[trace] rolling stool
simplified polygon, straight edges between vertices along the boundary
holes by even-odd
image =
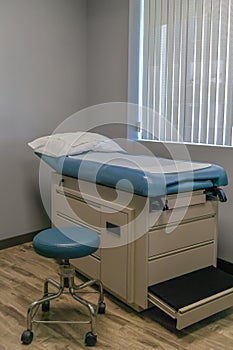
[[[33,341],[32,323],[90,323],[92,329],[85,335],[85,344],[88,346],[94,346],[97,341],[97,337],[95,327],[95,320],[97,312],[101,314],[105,313],[105,307],[103,292],[103,287],[101,281],[97,280],[91,280],[76,286],[74,282],[75,272],[75,268],[69,264],[69,259],[79,258],[87,256],[93,253],[98,249],[100,241],[98,234],[94,231],[90,229],[81,227],[64,227],[62,228],[53,228],[42,231],[35,236],[33,240],[33,247],[37,253],[48,258],[62,260],[62,265],[59,266],[60,284],[50,278],[46,279],[44,283],[44,294],[42,298],[32,303],[29,307],[27,313],[27,329],[22,333],[21,340],[23,344],[29,344]],[[68,293],[77,301],[78,301],[88,309],[90,316],[90,321],[53,321],[33,320],[41,304],[43,312],[48,312],[50,308],[50,300],[60,297],[63,293]],[[95,284],[99,287],[99,296],[97,310],[86,300],[81,297],[77,292],[82,291],[84,290],[82,289]],[[48,286],[50,284],[58,290],[56,293],[49,293]],[[69,290],[66,292],[65,289]]]

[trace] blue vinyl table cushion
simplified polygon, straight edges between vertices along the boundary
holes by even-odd
[[[203,169],[191,171],[175,173],[154,173],[144,172],[143,170],[120,166],[106,164],[93,161],[72,158],[67,156],[56,158],[36,153],[41,159],[59,173],[68,176],[110,187],[143,196],[149,197],[153,197],[183,192],[187,192],[202,189],[209,189],[214,187],[225,186],[229,183],[225,169],[217,165],[212,164],[211,166]]]
[[[98,233],[95,231],[87,228],[71,226],[59,228],[52,228],[44,230],[39,233],[34,237],[33,242],[33,246],[36,252],[41,255],[49,258],[62,259],[71,259],[84,257],[89,255],[95,252],[98,248],[100,243],[100,239]]]

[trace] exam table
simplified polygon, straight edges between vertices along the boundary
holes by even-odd
[[[36,154],[54,169],[51,186],[52,200],[52,222],[54,226],[76,225],[93,228],[99,233],[101,240],[100,249],[90,256],[72,261],[77,271],[90,278],[101,279],[105,289],[137,311],[141,311],[155,305],[175,319],[177,329],[181,329],[233,305],[233,277],[217,268],[218,219],[218,203],[227,201],[222,186],[227,186],[227,176],[225,170],[217,165],[174,161],[158,159],[151,173],[149,156],[143,156],[142,165],[137,155],[130,155],[127,165],[124,153],[85,152],[77,155],[54,157],[39,153]]]

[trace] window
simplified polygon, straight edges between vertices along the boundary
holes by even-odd
[[[199,143],[203,144],[233,146],[233,140],[232,124],[233,105],[233,0],[140,0],[139,58],[138,69],[139,74],[138,83],[138,105],[148,107],[139,113],[139,120],[141,127],[138,138],[166,141]]]

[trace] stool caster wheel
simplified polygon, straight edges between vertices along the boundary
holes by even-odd
[[[92,333],[93,332],[88,332],[85,337],[85,345],[88,346],[95,346],[97,341],[97,336]]]
[[[26,345],[30,344],[32,342],[33,338],[33,332],[29,330],[25,330],[22,334],[21,338],[21,342]]]
[[[105,314],[106,305],[103,301],[99,303],[98,308],[98,314]]]
[[[50,309],[50,301],[46,301],[42,303],[42,311],[44,312],[48,312]]]

